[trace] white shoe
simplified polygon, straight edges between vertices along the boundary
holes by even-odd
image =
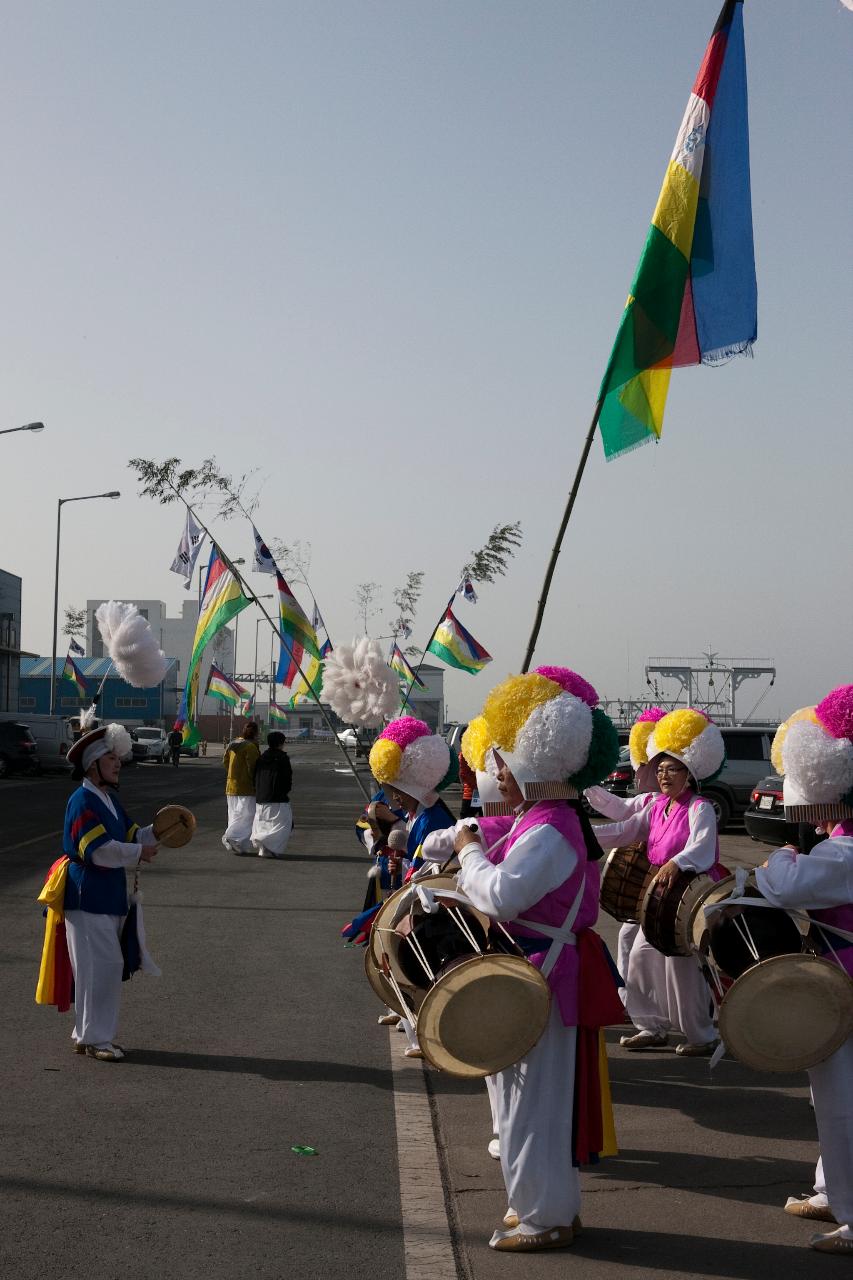
[[[275,856],[272,852],[268,851],[265,847],[261,846],[258,851],[258,857],[263,858],[275,858]]]
[[[500,1143],[498,1137],[493,1137],[488,1144],[487,1150],[490,1157],[497,1160],[500,1159]]]

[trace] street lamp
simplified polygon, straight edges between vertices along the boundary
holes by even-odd
[[[40,422],[33,422],[19,427],[0,430],[0,434],[9,434],[22,431],[37,432],[44,430],[44,424]]]
[[[256,620],[256,627],[254,657],[253,675],[254,679],[253,684],[253,703],[256,703],[258,682],[257,673],[258,651],[258,633],[259,625],[267,619],[262,616]],[[255,597],[258,600],[262,600],[274,598],[273,592]]]
[[[60,544],[61,509],[63,504],[72,502],[105,498],[110,499],[116,499],[121,496],[119,491],[110,491],[93,495],[85,495],[64,499],[58,499],[57,512],[57,529],[53,627],[52,644],[52,658],[50,680],[50,715],[55,714],[56,657],[57,649],[58,605],[58,588]],[[31,424],[33,430],[42,424]]]

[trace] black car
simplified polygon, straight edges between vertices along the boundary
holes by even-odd
[[[744,823],[747,833],[753,840],[767,843],[779,848],[786,844],[792,844],[803,852],[808,852],[825,837],[816,834],[813,823],[796,823],[786,821],[783,800],[783,779],[774,773],[762,779],[752,791],[749,805],[744,813]]]
[[[38,747],[35,739],[27,726],[16,721],[0,721],[0,778],[14,772],[36,772],[39,767]]]

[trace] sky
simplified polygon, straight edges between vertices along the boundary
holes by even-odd
[[[495,659],[478,677],[449,671],[445,686],[449,719],[475,714],[492,684],[521,666],[548,557],[687,96],[719,10],[715,0],[188,0],[1,3],[0,98],[7,194],[0,207],[2,428],[42,419],[44,433],[0,436],[4,480],[0,567],[23,576],[23,648],[50,653],[57,499],[118,489],[123,498],[63,507],[59,610],[99,597],[163,599],[176,612],[185,593],[169,567],[182,530],[181,512],[140,497],[128,458],[177,456],[191,466],[212,455],[227,474],[252,473],[263,537],[311,544],[310,581],[335,642],[361,630],[353,595],[359,582],[380,584],[373,633],[387,633],[392,591],[412,569],[426,573],[413,640],[425,644],[470,554],[498,523],[521,521],[524,542],[506,575],[457,612]],[[644,694],[647,659],[703,653],[775,662],[779,676],[761,714],[783,715],[853,678],[853,519],[851,161],[853,15],[837,0],[747,0],[745,11],[759,317],[755,358],[673,374],[662,441],[607,464],[596,440],[555,576],[535,660],[575,667],[608,699]],[[213,524],[228,555],[250,557],[252,534],[243,520]]]

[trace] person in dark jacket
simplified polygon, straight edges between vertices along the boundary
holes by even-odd
[[[292,770],[289,756],[284,749],[285,739],[283,732],[273,731],[268,735],[267,748],[260,756],[254,774],[256,808],[251,837],[252,843],[261,858],[281,858],[284,854],[293,825],[290,793],[292,782]]]

